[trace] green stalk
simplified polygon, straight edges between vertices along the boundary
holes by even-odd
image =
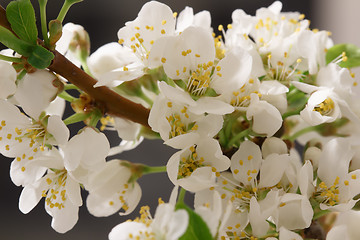
[[[72,115],[67,118],[63,121],[64,123],[64,124],[68,125],[79,122],[83,121],[89,117],[91,115],[87,113],[88,114],[82,113],[76,113]]]
[[[295,133],[291,136],[286,137],[286,136],[282,139],[287,140],[293,141],[295,140],[300,136],[307,133],[314,131],[316,131],[318,126],[312,126],[302,129]]]
[[[84,0],[65,0],[65,1],[61,9],[57,18],[60,22],[63,22],[64,19],[71,6],[76,3],[82,2]]]
[[[233,146],[236,142],[241,141],[239,140],[249,134],[251,129],[249,129],[251,128],[247,129],[243,131],[242,131],[236,135],[229,141],[228,146],[229,147]]]
[[[78,90],[79,88],[73,84],[67,84],[64,86],[64,90],[70,90],[74,89]]]
[[[75,99],[74,97],[69,94],[65,91],[62,91],[62,92],[58,94],[58,96],[69,102],[73,102]]]
[[[177,204],[180,203],[184,203],[185,193],[186,195],[186,190],[184,188],[180,188],[180,191],[178,197]]]
[[[48,33],[47,26],[46,13],[46,9],[47,1],[49,0],[38,0],[39,4],[40,12],[41,23],[42,35],[44,40],[45,46],[49,47],[50,44],[49,43]]]
[[[22,59],[20,58],[15,57],[11,57],[4,55],[0,54],[0,60],[2,60],[10,62],[21,63],[22,61]]]
[[[148,166],[144,167],[144,169],[143,174],[145,175],[146,174],[159,173],[166,172],[166,166],[157,166],[153,167],[149,166]]]

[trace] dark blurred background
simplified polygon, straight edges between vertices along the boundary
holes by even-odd
[[[9,175],[9,170],[11,159],[1,158],[0,163],[0,240],[15,240],[24,239],[28,240],[43,239],[50,239],[54,240],[63,239],[107,239],[107,235],[113,227],[129,218],[133,219],[138,215],[139,207],[129,216],[121,217],[117,214],[106,218],[95,218],[88,213],[85,205],[86,193],[83,193],[84,205],[80,208],[79,221],[72,230],[64,234],[58,234],[50,227],[51,217],[45,212],[43,199],[27,216],[18,211],[18,198],[22,189],[11,182]],[[92,52],[108,42],[117,41],[117,31],[123,26],[126,21],[130,21],[136,18],[138,12],[146,1],[140,0],[125,1],[119,0],[87,0],[73,6],[64,21],[82,25],[89,32]],[[210,11],[212,18],[212,26],[216,29],[219,24],[228,25],[231,21],[231,13],[238,8],[244,9],[249,14],[255,14],[256,9],[270,5],[274,0],[229,0],[215,1],[211,0],[183,1],[168,1],[161,1],[170,6],[173,11],[180,12],[186,6],[194,7],[194,13],[204,10]],[[131,161],[145,163],[152,166],[165,165],[174,150],[164,145],[159,141],[145,141],[135,150],[121,154],[118,158]],[[145,176],[139,180],[143,193],[143,197],[139,205],[150,205],[154,211],[157,205],[158,197],[162,197],[167,202],[173,185],[168,179],[166,173]],[[311,28],[320,28],[315,17],[316,13],[310,0],[295,1],[291,0],[283,0],[283,11],[298,11],[305,14],[308,19],[312,20]],[[62,5],[63,0],[49,0],[47,9],[48,13],[48,20],[55,19]],[[115,133],[111,133],[110,138],[113,146],[119,143]],[[4,8],[11,1],[7,0],[0,0],[1,4]],[[39,13],[37,1],[33,0],[35,11]],[[186,200],[191,201],[191,197],[189,193]]]

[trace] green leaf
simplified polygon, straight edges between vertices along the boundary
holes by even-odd
[[[34,47],[34,45],[32,45],[18,38],[9,30],[1,26],[0,27],[0,42],[6,46],[7,47],[17,52],[18,53],[23,56],[29,56],[31,53]]]
[[[187,211],[189,215],[189,224],[187,229],[183,236],[178,239],[181,240],[213,240],[213,238],[207,225],[201,217],[191,209],[182,202],[180,202],[176,204],[176,210],[183,209]]]
[[[43,47],[38,45],[35,45],[29,57],[28,58],[28,63],[34,67],[38,69],[44,69],[48,67],[51,63],[52,59],[53,61],[54,56],[52,53]]]
[[[343,61],[338,64],[342,67],[349,68],[357,67],[360,66],[360,48],[352,44],[337,44],[339,45],[334,45],[332,48],[328,49],[326,56],[326,63],[328,64],[332,61],[338,57],[344,52],[345,52],[347,59],[347,61]]]
[[[18,0],[9,3],[6,9],[6,14],[7,18],[11,25],[13,31],[18,35],[20,39],[32,44],[36,44],[37,40],[38,33],[37,29],[34,9],[30,1],[31,0]]]

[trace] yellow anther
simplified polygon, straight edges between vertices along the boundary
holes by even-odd
[[[223,31],[223,25],[219,25],[218,28],[219,31]]]
[[[281,203],[280,203],[279,207],[282,207],[286,205],[287,204],[283,202]]]
[[[161,24],[164,25],[166,24],[166,20],[162,20]]]
[[[158,197],[158,202],[159,206],[160,204],[164,204],[165,203],[162,199],[161,197],[159,199]]]
[[[109,201],[109,205],[112,206],[114,205],[114,202],[113,201]]]
[[[226,194],[225,193],[221,195],[221,198],[224,199],[226,198]]]
[[[23,172],[26,170],[25,167],[22,167],[21,170]]]
[[[165,34],[166,33],[164,29],[162,29],[161,32],[161,34]]]
[[[355,180],[357,177],[354,173],[351,177],[351,178]]]
[[[10,146],[8,145],[6,145],[5,148],[8,152],[10,150]]]
[[[228,29],[232,29],[232,25],[230,24],[228,24],[227,27]]]
[[[305,15],[304,14],[300,14],[299,16],[299,20],[303,20],[305,17]]]
[[[194,54],[196,55],[194,56],[199,58],[201,56],[198,54]]]
[[[243,165],[243,160],[239,160],[239,164],[242,165]]]
[[[141,37],[140,36],[140,33],[136,33],[135,36],[137,38]]]
[[[154,44],[154,40],[151,40],[150,43],[152,46]]]
[[[172,106],[172,102],[168,102],[167,105],[170,109]]]
[[[248,158],[249,161],[253,159],[253,156],[251,155],[249,155]]]
[[[7,134],[7,138],[10,139],[11,139],[12,135],[13,134]]]
[[[124,39],[119,39],[118,42],[119,44],[123,44],[124,43]]]
[[[164,63],[166,62],[166,58],[162,57],[164,58],[161,58],[161,62]]]
[[[2,126],[6,126],[6,124],[5,120],[2,120],[1,123]]]
[[[173,15],[174,18],[176,18],[178,14],[177,12],[174,12]]]
[[[236,168],[233,172],[236,174],[240,173],[239,172],[238,168],[237,170]]]
[[[221,69],[221,66],[217,66],[216,69],[218,71],[222,70]]]
[[[349,181],[345,180],[344,183],[344,185],[348,186],[349,185]]]

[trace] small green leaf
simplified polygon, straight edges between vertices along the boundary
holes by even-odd
[[[34,9],[30,1],[31,0],[18,0],[9,3],[6,9],[6,14],[7,18],[11,25],[13,31],[18,35],[20,39],[32,44],[36,44],[37,40],[38,33],[37,29]]]
[[[56,20],[53,20],[49,22],[49,30],[50,38],[49,36],[51,46],[55,46],[56,42],[61,38],[62,34],[62,23],[60,21]]]
[[[51,63],[52,59],[53,61],[54,56],[52,53],[43,47],[38,45],[35,45],[33,49],[30,56],[28,58],[28,63],[34,67],[38,69],[44,69],[48,67]]]
[[[349,68],[357,67],[360,66],[360,48],[352,44],[337,44],[339,45],[334,45],[332,48],[328,49],[326,56],[326,63],[328,64],[335,59],[340,56],[344,51],[348,60],[344,61],[343,61],[338,64],[342,67]]]
[[[182,202],[180,202],[176,204],[176,210],[183,209],[187,211],[189,215],[189,224],[187,229],[183,236],[178,239],[181,240],[213,240],[213,238],[207,225],[201,217],[191,209]]]
[[[29,56],[31,53],[33,49],[34,45],[28,43],[18,38],[9,30],[1,26],[0,27],[0,42],[6,46],[7,47],[17,52],[18,53],[23,56]]]

